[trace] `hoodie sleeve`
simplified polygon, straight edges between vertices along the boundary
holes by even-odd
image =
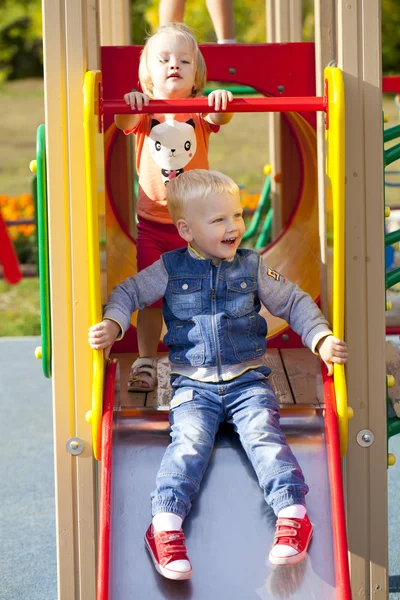
[[[110,294],[108,301],[104,308],[103,314],[103,318],[115,321],[121,327],[121,333],[118,337],[120,340],[129,327],[132,313],[136,311],[152,304],[164,296],[167,287],[168,279],[168,275],[161,258],[147,268],[117,285]]]
[[[283,276],[260,260],[258,287],[259,298],[263,304],[273,315],[286,320],[292,329],[301,336],[303,344],[316,353],[316,346],[321,339],[332,334],[329,324],[320,310],[310,296],[296,285],[286,280]]]

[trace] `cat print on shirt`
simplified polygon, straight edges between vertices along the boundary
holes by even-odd
[[[184,168],[192,159],[196,151],[197,143],[195,132],[195,124],[192,118],[185,122],[181,122],[173,120],[168,120],[161,122],[152,118],[151,129],[148,139],[151,157],[161,169],[162,178],[165,185],[185,171]]]

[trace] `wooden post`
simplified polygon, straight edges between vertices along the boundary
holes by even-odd
[[[118,173],[120,193],[114,196],[114,201],[118,211],[119,215],[130,233],[136,236],[135,208],[135,199],[133,189],[133,183],[135,176],[135,157],[134,136],[124,136],[121,132],[116,145],[121,157],[121,167]],[[101,46],[117,45],[118,46],[129,45],[131,42],[131,2],[128,0],[99,0],[100,39],[101,41]],[[127,164],[127,168],[123,168],[123,164]]]
[[[99,4],[100,38],[101,37],[101,46],[118,45],[129,45],[131,42],[131,29],[130,6],[129,0],[98,0]]]
[[[279,43],[301,41],[302,37],[302,4],[301,0],[267,0],[266,5],[267,33],[267,42],[274,43]],[[271,202],[273,210],[272,237],[275,238],[279,233],[285,223],[286,217],[282,205],[282,184],[274,179],[276,175],[280,176],[282,169],[282,156],[285,150],[282,146],[283,141],[282,136],[282,119],[280,113],[269,113],[269,156],[272,167]]]
[[[84,418],[91,400],[88,372],[90,365],[90,352],[87,342],[87,332],[89,324],[88,297],[87,254],[86,210],[83,129],[83,85],[85,70],[98,67],[97,9],[95,0],[43,0],[44,63],[48,198],[49,206],[49,243],[52,319],[54,436],[57,552],[58,570],[58,596],[60,600],[95,600],[96,503],[95,470],[91,441],[91,429]],[[70,438],[75,438],[84,445],[82,453],[73,456],[67,443]]]
[[[338,32],[339,66],[344,73],[346,108],[346,336],[349,350],[347,373],[349,405],[354,409],[354,417],[350,423],[349,447],[346,462],[347,520],[353,598],[388,598],[387,573],[388,554],[387,513],[387,469],[385,347],[384,222],[382,137],[381,38],[381,2],[374,0],[338,1]],[[363,447],[358,440],[363,430],[371,430],[375,441],[368,447]]]
[[[316,84],[316,93],[318,97],[324,95],[324,68],[333,61],[337,61],[336,44],[336,25],[335,0],[314,0],[315,37]],[[326,157],[325,150],[325,115],[317,112],[317,146],[319,225],[321,264],[320,280],[321,284],[321,306],[325,314],[328,315],[328,276],[326,244],[326,221],[325,188]]]

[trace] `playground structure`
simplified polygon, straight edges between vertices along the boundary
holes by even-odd
[[[267,588],[259,578],[265,567],[248,579],[238,598],[257,587],[260,597],[350,598],[346,573],[347,559],[338,441],[336,430],[338,412],[341,449],[344,460],[344,495],[353,597],[387,598],[387,466],[385,332],[385,283],[382,134],[382,77],[380,63],[380,5],[372,0],[316,2],[316,44],[279,44],[293,39],[296,1],[267,2],[269,40],[278,44],[220,48],[202,46],[210,74],[213,65],[224,68],[226,82],[240,76],[241,53],[258,51],[257,72],[261,71],[263,53],[274,52],[288,68],[295,63],[296,69],[268,69],[269,84],[264,91],[277,97],[234,101],[234,110],[274,110],[271,161],[282,183],[275,181],[272,199],[274,214],[273,235],[275,242],[268,251],[268,262],[307,290],[333,319],[335,333],[341,336],[344,323],[350,358],[346,371],[348,399],[355,415],[349,423],[342,372],[335,367],[335,395],[330,378],[324,381],[325,438],[316,390],[318,375],[314,365],[312,389],[303,390],[305,405],[291,405],[283,410],[283,422],[311,484],[310,506],[320,525],[302,575],[287,572],[270,580]],[[166,412],[140,409],[142,399],[122,393],[130,356],[120,354],[120,393],[116,392],[117,362],[108,364],[103,404],[103,363],[101,353],[91,353],[87,343],[87,326],[101,317],[100,293],[135,271],[134,246],[129,229],[132,219],[127,208],[129,149],[119,149],[119,187],[126,195],[117,195],[103,158],[103,135],[97,132],[103,107],[105,127],[115,111],[123,111],[121,90],[127,90],[128,65],[137,49],[127,46],[127,2],[44,0],[44,24],[49,268],[51,311],[51,370],[53,379],[59,598],[89,600],[95,597],[97,521],[96,457],[101,458],[102,480],[97,598],[107,598],[109,578],[114,600],[123,596],[133,581],[125,578],[132,573],[153,584],[153,591],[137,590],[136,597],[179,597],[177,589],[158,588],[143,556],[142,544],[129,547],[130,530],[135,540],[149,515],[145,500],[159,453],[166,441]],[[289,371],[289,352],[303,351],[283,322],[269,321],[271,356]],[[325,180],[325,127],[331,136],[336,118],[340,133],[328,140],[328,161],[345,155],[346,197],[345,215],[332,208],[335,195],[343,199],[344,174],[336,162]],[[228,464],[237,464],[224,451],[230,439],[229,431],[217,447],[211,497],[222,493],[217,483],[227,465],[217,462],[228,456]],[[130,480],[139,482],[138,495],[130,497],[133,488],[127,489],[122,501],[132,498],[120,521],[116,521],[116,481],[121,493]],[[333,219],[346,227],[346,240],[333,236],[335,253],[340,250],[333,287],[331,238]],[[232,564],[223,576],[224,587],[209,575],[216,597],[223,598],[230,584],[237,590]],[[346,115],[336,113],[341,87],[333,73],[343,73]],[[251,564],[264,555],[272,529],[268,529],[263,547],[251,543]],[[243,526],[260,538],[259,512]],[[201,571],[201,559],[195,544],[202,543],[199,530],[190,540]],[[107,233],[103,278],[99,268],[104,249],[97,242]],[[133,555],[129,573],[120,573],[116,567]],[[243,491],[243,502],[254,502],[251,483]],[[173,110],[166,101],[159,101],[153,111]],[[323,76],[323,67],[333,60],[339,65]],[[195,579],[188,598],[213,597],[197,595]],[[104,99],[99,96],[100,68],[103,74]],[[111,464],[115,480],[104,477]],[[280,110],[299,113],[280,118]],[[199,501],[207,506],[207,489]],[[112,514],[108,513],[107,499],[112,498]],[[238,72],[228,74],[233,60]],[[151,431],[161,440],[156,448]],[[100,62],[100,46],[120,46],[104,49]],[[315,122],[319,149],[315,152]],[[131,530],[133,514],[139,526]],[[215,558],[218,543],[208,553]],[[86,92],[84,108],[82,89],[84,79]],[[107,69],[106,52],[113,56]],[[218,61],[207,60],[215,51]],[[112,95],[106,90],[113,78]],[[192,105],[198,111],[202,99]],[[340,301],[330,305],[335,294]],[[116,52],[127,57],[115,59]],[[115,399],[118,411],[111,409]]]

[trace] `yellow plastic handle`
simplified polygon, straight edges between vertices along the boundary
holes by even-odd
[[[86,186],[88,225],[89,306],[90,310],[90,323],[94,324],[102,320],[102,313],[100,275],[99,231],[98,222],[99,215],[98,204],[98,196],[96,174],[97,165],[96,160],[96,137],[98,129],[99,86],[101,82],[101,71],[90,71],[85,74],[84,89],[84,128],[85,150]],[[103,407],[104,363],[103,351],[92,350],[92,408],[86,414],[86,420],[92,425],[92,434],[93,452],[96,459],[101,460],[101,426]]]
[[[344,339],[345,291],[345,196],[345,108],[343,75],[341,70],[336,67],[329,66],[324,70],[327,98],[327,127],[326,131],[327,153],[327,191],[331,196],[333,212],[333,311],[332,318],[333,334],[340,339]],[[334,382],[340,441],[341,456],[346,456],[348,441],[348,422],[353,412],[348,407],[346,382],[344,365],[334,364]]]

